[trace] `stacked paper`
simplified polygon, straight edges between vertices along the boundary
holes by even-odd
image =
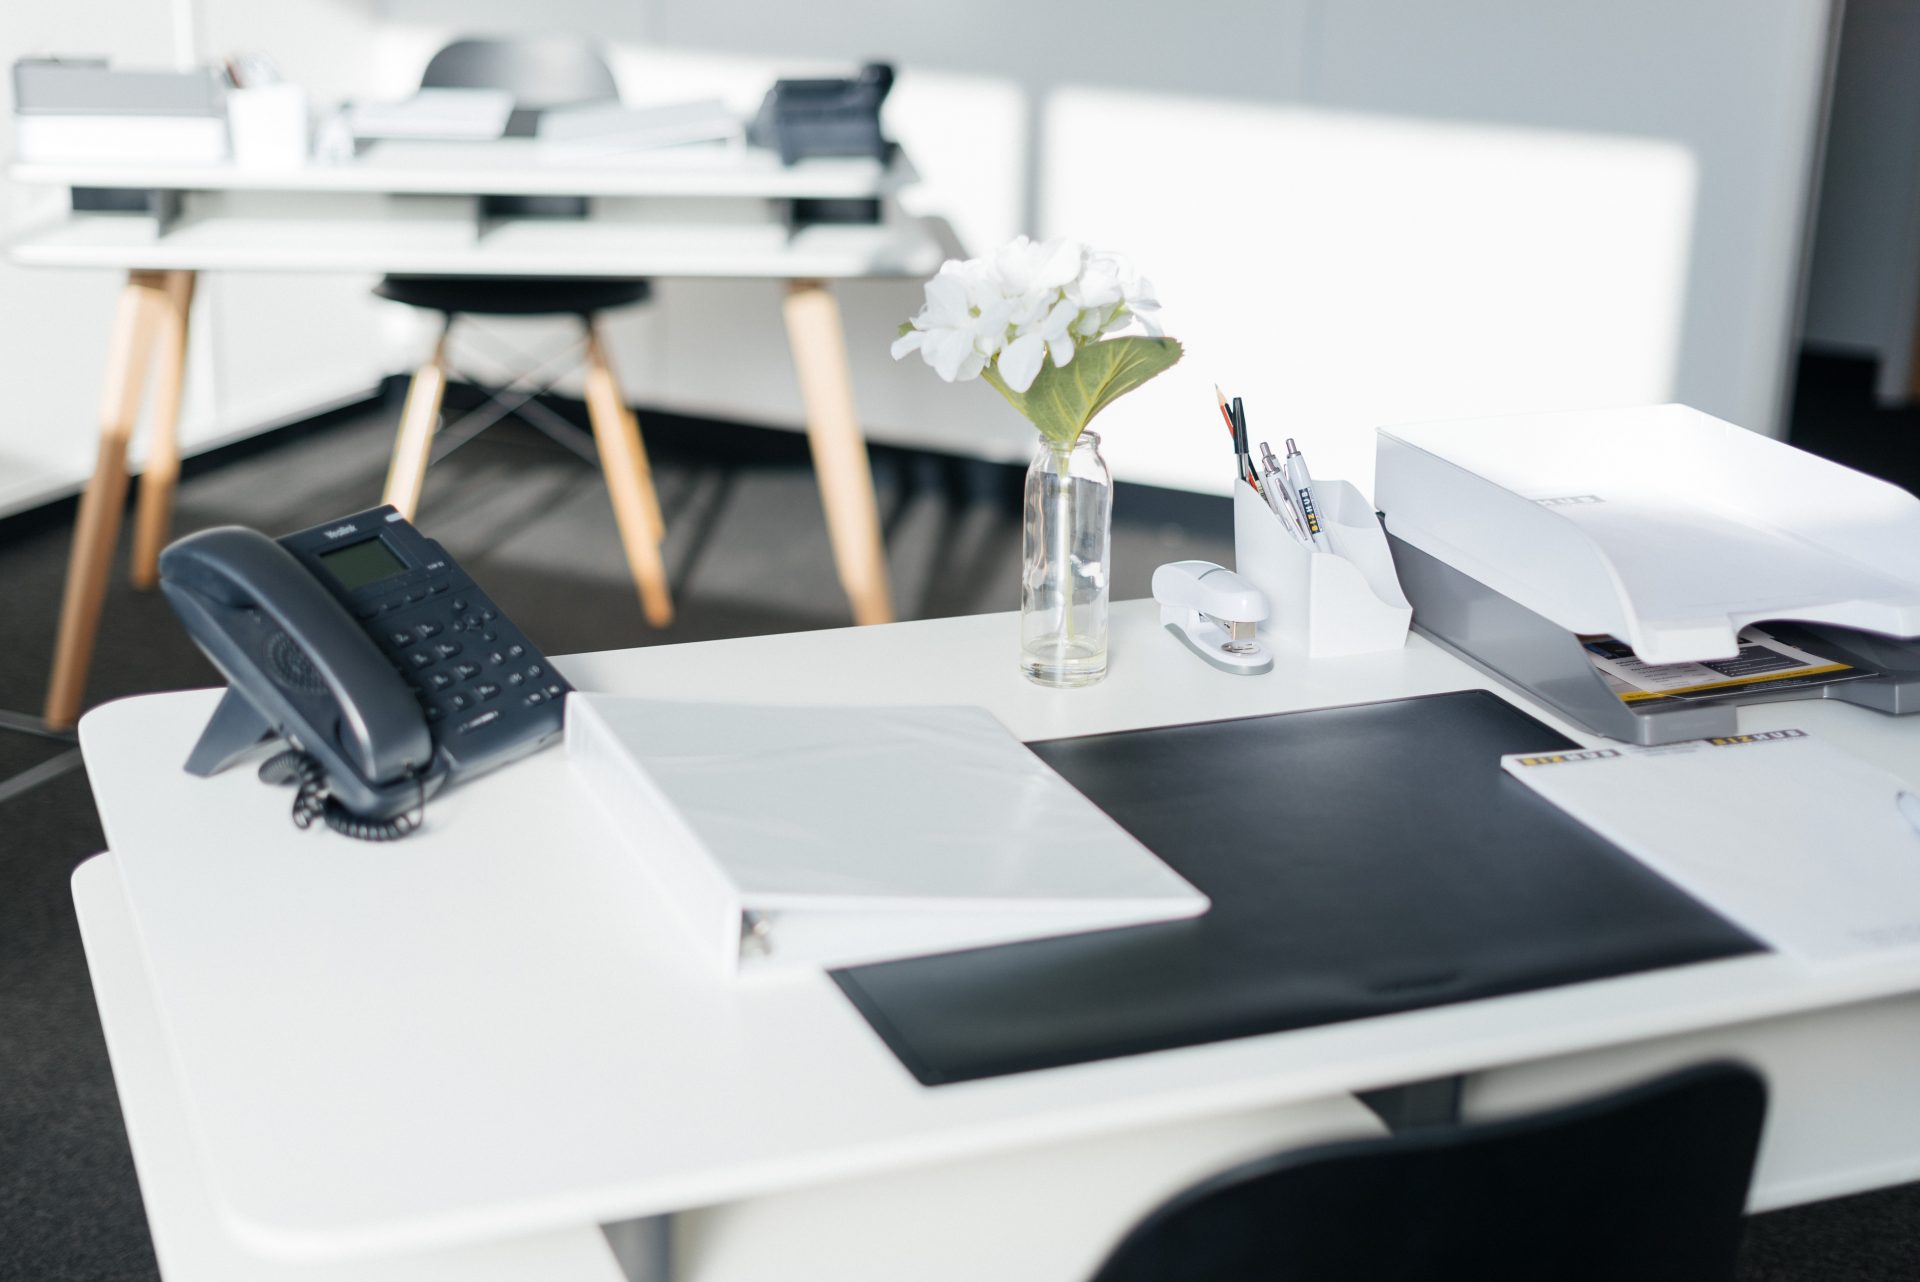
[[[1528,786],[1774,948],[1813,963],[1835,962],[1888,948],[1920,946],[1920,832],[1911,816],[1920,816],[1920,802],[1900,779],[1798,730],[1783,730],[1645,748],[1614,748],[1503,758],[1503,767]]]

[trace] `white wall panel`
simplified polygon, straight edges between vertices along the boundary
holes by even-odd
[[[1228,493],[1233,468],[1213,401],[1214,382],[1244,398],[1254,439],[1298,438],[1320,476],[1348,478],[1371,493],[1374,426],[1387,422],[1663,401],[1672,397],[1696,182],[1692,155],[1663,140],[1063,87],[1047,103],[1042,227],[1115,246],[1150,245],[1139,257],[1165,304],[1163,320],[1188,346],[1183,363],[1105,412],[1103,443],[1118,475]],[[1152,197],[1116,200],[1112,176],[1128,169],[1128,149],[1144,138],[1156,140]]]

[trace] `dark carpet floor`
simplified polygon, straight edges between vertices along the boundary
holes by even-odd
[[[645,421],[670,530],[665,550],[680,616],[669,631],[647,629],[625,571],[604,492],[593,469],[533,433],[507,423],[435,466],[418,523],[443,542],[541,646],[554,653],[845,625],[847,620],[802,439],[786,434],[649,415]],[[0,730],[0,1279],[148,1282],[157,1275],[66,884],[73,866],[104,847],[83,768],[59,769],[66,745]],[[1014,608],[1019,537],[1018,470],[905,451],[874,451],[897,605],[903,617],[930,617]],[[176,531],[236,521],[280,533],[376,502],[396,414],[388,404],[332,417],[192,463],[180,493]],[[1750,1222],[1742,1282],[1913,1282],[1920,1277],[1920,1187],[1913,1186],[1761,1216]],[[73,508],[63,503],[0,524],[0,708],[36,712],[42,698]],[[1807,362],[1794,416],[1797,442],[1915,489],[1920,483],[1920,413],[1883,413],[1870,404],[1870,371],[1844,361]],[[159,598],[126,588],[123,567],[110,594],[88,701],[216,683]],[[1116,500],[1114,598],[1144,596],[1155,565],[1188,556],[1231,562],[1231,513],[1224,501],[1123,486]]]

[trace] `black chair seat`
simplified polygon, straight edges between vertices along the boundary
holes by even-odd
[[[652,286],[648,280],[389,275],[375,289],[376,295],[411,306],[451,314],[504,315],[587,315],[648,300]]]
[[[1744,1210],[1766,1107],[1766,1084],[1752,1069],[1723,1061],[1680,1071],[1596,1100],[1500,1121],[1435,1128],[1281,1154],[1231,1169],[1176,1196],[1136,1225],[1095,1275],[1093,1282],[1706,1282],[1732,1282]]]

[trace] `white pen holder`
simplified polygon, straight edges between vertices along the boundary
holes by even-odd
[[[1385,537],[1371,505],[1352,484],[1338,480],[1315,480],[1312,487],[1317,511],[1332,551],[1311,549],[1294,537],[1257,492],[1242,479],[1234,484],[1236,571],[1267,595],[1270,614],[1257,630],[1278,647],[1316,658],[1391,650],[1404,644],[1413,613],[1397,578]]]

